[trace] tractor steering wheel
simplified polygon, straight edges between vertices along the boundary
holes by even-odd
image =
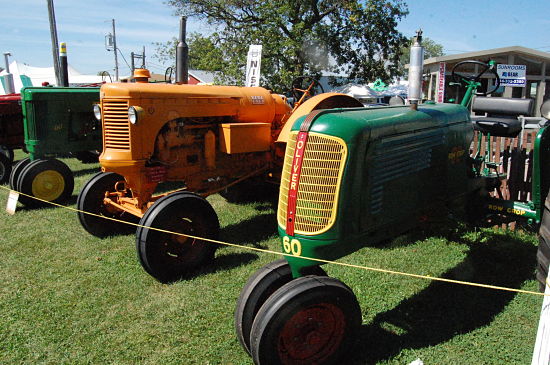
[[[292,82],[292,94],[296,102],[301,101],[302,98],[306,99],[311,96],[315,95],[315,90],[318,86],[323,94],[324,93],[324,89],[317,79],[311,76],[297,76]]]
[[[452,79],[456,82],[467,87],[475,83],[480,83],[481,77],[484,74],[488,71],[494,75],[496,80],[494,87],[490,90],[485,92],[478,92],[476,88],[475,95],[481,96],[485,96],[493,93],[499,88],[500,84],[500,79],[496,71],[496,68],[494,64],[486,63],[472,60],[468,60],[457,63],[452,70]],[[468,64],[478,65],[482,66],[481,72],[474,76],[466,75],[459,73],[457,69]]]
[[[173,67],[169,67],[165,70],[165,74],[164,77],[165,83],[169,83],[168,84],[172,83],[172,81]]]

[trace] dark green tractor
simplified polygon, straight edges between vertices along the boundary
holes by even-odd
[[[461,104],[421,104],[409,106],[317,110],[297,120],[293,125],[287,148],[280,190],[277,217],[281,246],[286,258],[264,266],[251,277],[240,294],[235,314],[236,331],[240,342],[256,364],[346,363],[341,360],[349,353],[361,324],[361,311],[353,291],[339,280],[326,276],[318,261],[306,259],[336,260],[368,245],[375,245],[418,227],[433,218],[451,213],[455,217],[479,224],[498,217],[522,222],[533,227],[540,227],[541,242],[538,255],[539,271],[537,278],[543,283],[546,277],[550,256],[550,202],[546,198],[550,182],[550,133],[544,122],[540,124],[534,140],[530,200],[505,199],[498,194],[503,177],[499,170],[501,162],[495,158],[496,138],[516,138],[523,132],[517,116],[530,114],[532,107],[529,101],[501,98],[484,98],[486,93],[477,92],[483,72],[494,73],[498,82],[494,64],[481,63],[482,73],[472,76],[461,74],[459,65],[453,71],[454,79],[468,88]],[[477,96],[472,108],[490,115],[471,120],[469,108],[474,92]],[[478,135],[475,154],[470,156],[475,129]],[[550,117],[546,103],[542,111],[545,117]]]
[[[98,152],[102,147],[102,139],[101,128],[93,112],[93,105],[99,102],[99,87],[26,87],[21,90],[21,100],[24,123],[25,146],[29,153],[29,157],[19,161],[12,169],[9,180],[11,189],[51,202],[58,203],[65,203],[71,196],[74,186],[74,175],[67,165],[54,157],[76,157],[82,162],[87,163],[98,162]],[[28,206],[40,206],[45,204],[40,201],[21,194],[19,201]]]

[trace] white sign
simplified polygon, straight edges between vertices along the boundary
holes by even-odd
[[[19,194],[18,192],[11,190],[10,190],[9,194],[6,208],[6,212],[11,215],[14,215],[16,210]]]
[[[548,365],[550,362],[550,287],[548,284],[548,277],[545,289],[545,296],[543,300],[536,341],[531,365]]]
[[[497,73],[500,79],[500,86],[521,87],[526,87],[526,65],[517,65],[501,64],[497,64]]]
[[[250,45],[248,54],[247,58],[246,75],[246,79],[245,86],[250,87],[255,87],[259,86],[260,76],[261,59],[262,49],[262,45]]]
[[[445,90],[445,81],[446,63],[444,62],[440,62],[439,67],[438,80],[437,91],[437,95],[436,102],[438,103],[442,103],[444,102]]]

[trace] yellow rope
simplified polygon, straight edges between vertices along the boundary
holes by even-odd
[[[170,234],[196,239],[222,245],[265,253],[305,259],[325,264],[331,264],[370,271],[404,276],[427,280],[444,282],[448,283],[471,286],[504,291],[543,296],[550,296],[549,294],[492,285],[463,281],[410,273],[372,267],[364,266],[309,257],[301,256],[297,256],[287,253],[265,249],[258,248],[206,238],[175,232],[154,227],[145,226],[138,223],[129,222],[84,211],[74,208],[51,202],[24,193],[16,192],[19,194],[49,204],[67,209],[73,211],[110,220],[117,222],[136,226]],[[14,191],[11,189],[0,185],[3,190]],[[550,285],[547,279],[546,286]]]

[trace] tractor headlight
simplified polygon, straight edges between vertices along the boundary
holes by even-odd
[[[142,113],[142,108],[138,107],[130,106],[128,109],[128,118],[130,123],[135,125],[136,124],[137,124],[140,118],[140,116]]]
[[[96,104],[93,105],[93,109],[94,117],[99,121],[101,121],[101,109],[100,105]]]

